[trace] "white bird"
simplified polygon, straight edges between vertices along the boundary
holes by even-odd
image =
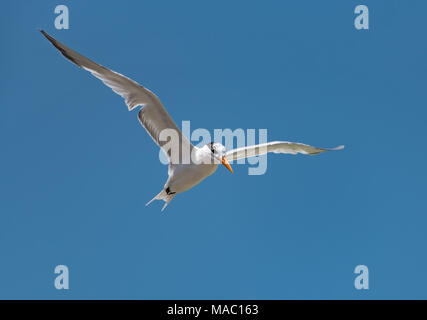
[[[323,152],[343,149],[344,145],[332,149],[318,148],[300,143],[278,141],[235,149],[228,151],[222,144],[212,142],[200,148],[193,146],[181,132],[168,113],[158,97],[149,90],[123,75],[108,69],[90,60],[64,45],[49,35],[45,31],[39,30],[65,57],[80,67],[88,71],[94,76],[101,80],[116,93],[123,97],[130,111],[138,106],[142,106],[138,113],[138,119],[157,145],[167,154],[169,161],[168,178],[162,191],[146,204],[148,205],[155,200],[161,200],[165,202],[162,211],[177,194],[185,191],[196,185],[215,172],[220,162],[232,173],[233,171],[228,161],[262,155],[270,152],[274,153],[295,154],[299,153],[313,155]],[[161,132],[167,128],[177,133],[178,139],[172,142],[172,149],[167,141],[161,137]],[[179,150],[178,154],[174,154],[172,150]]]

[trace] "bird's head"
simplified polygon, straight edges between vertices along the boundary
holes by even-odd
[[[208,149],[209,148],[214,161],[222,164],[232,173],[234,172],[233,171],[227,159],[226,158],[226,148],[222,144],[214,142],[212,142],[207,145]]]

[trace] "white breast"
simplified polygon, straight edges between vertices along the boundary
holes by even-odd
[[[196,185],[216,171],[218,164],[202,164],[198,165],[194,164],[179,164],[177,165],[173,165],[171,169],[171,174],[165,186],[165,189],[169,187],[170,191],[178,193],[183,192],[187,190]]]

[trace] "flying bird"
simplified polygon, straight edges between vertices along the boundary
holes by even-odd
[[[182,133],[170,116],[158,97],[154,93],[127,77],[104,67],[92,61],[64,45],[49,35],[44,30],[39,31],[69,60],[78,66],[86,70],[99,79],[124,99],[129,111],[141,106],[138,114],[138,118],[141,124],[157,145],[167,154],[169,162],[168,173],[168,178],[161,192],[145,205],[149,205],[153,200],[164,200],[163,211],[173,198],[178,194],[190,189],[215,172],[219,164],[223,165],[233,174],[229,161],[261,155],[268,153],[301,154],[315,155],[325,151],[341,150],[345,146],[340,146],[332,149],[320,148],[300,143],[281,141],[277,141],[234,149],[229,151],[220,143],[212,142],[200,148],[192,145]],[[176,133],[176,139],[164,139],[161,133],[170,130]]]

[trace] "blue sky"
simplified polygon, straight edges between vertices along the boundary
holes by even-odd
[[[1,23],[0,168],[0,298],[105,299],[392,299],[427,298],[427,258],[425,252],[427,238],[426,135],[426,1],[378,1],[185,1],[125,1],[108,3],[99,1],[9,1],[2,4]],[[160,202],[145,208],[145,203],[160,191],[167,177],[167,168],[158,161],[158,148],[137,121],[136,112],[128,112],[123,100],[99,81],[67,61],[36,31],[40,28],[95,61],[124,74],[156,92],[175,121],[190,120],[192,128],[267,128],[269,140],[289,140],[327,147],[346,144],[345,151],[314,156],[270,155],[266,175],[250,176],[245,165],[234,166],[234,176],[222,167],[211,177],[173,200],[163,215]],[[370,30],[359,31],[354,28],[354,7],[363,2],[370,10]],[[59,291],[54,288],[54,268],[61,263],[70,267],[70,289]],[[354,288],[354,268],[361,263],[369,267],[371,289],[359,291]],[[54,9],[57,4],[67,4],[70,11],[70,30],[56,30]]]

